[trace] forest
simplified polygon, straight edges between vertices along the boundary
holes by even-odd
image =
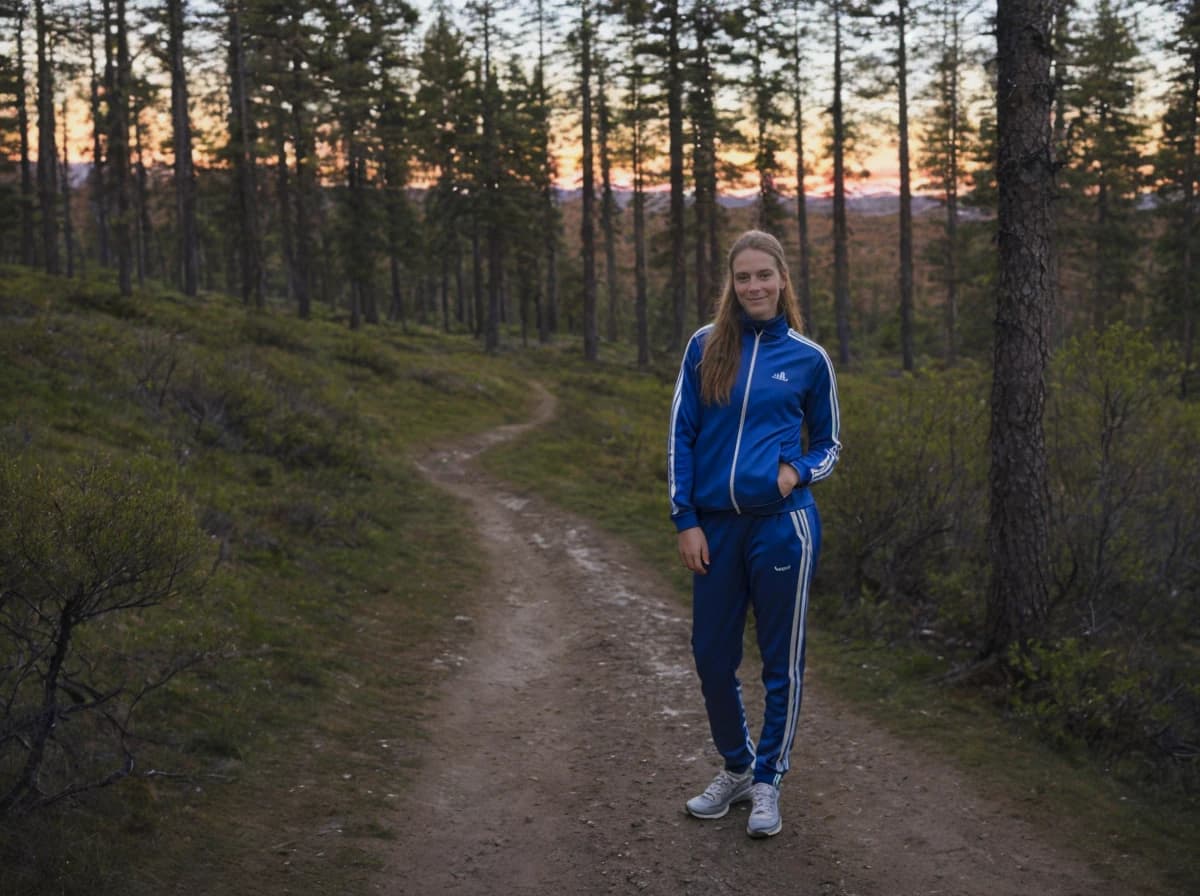
[[[21,295],[25,274],[50,277],[76,304],[136,321],[139,295],[166,289],[193,303],[227,293],[245,309],[237,332],[265,350],[288,347],[291,329],[334,323],[353,335],[334,357],[377,373],[391,369],[394,340],[465,337],[483,365],[567,349],[588,366],[669,382],[689,333],[710,318],[733,235],[749,226],[773,232],[785,245],[807,330],[829,350],[843,385],[847,456],[821,496],[831,537],[820,572],[831,599],[814,609],[821,625],[847,638],[910,647],[951,663],[940,682],[980,690],[1052,744],[1194,801],[1200,781],[1200,383],[1194,345],[1200,295],[1200,1],[1049,0],[988,5],[971,0],[635,0],[411,2],[400,0],[145,2],[138,0],[0,0],[0,283],[7,291],[5,363],[33,378],[37,299]],[[81,665],[61,679],[73,628],[110,613],[147,611],[189,579],[196,548],[169,457],[231,445],[290,472],[358,467],[338,433],[354,413],[294,382],[277,408],[261,390],[271,371],[200,362],[161,334],[132,346],[128,390],[154,420],[190,420],[149,480],[164,490],[157,504],[113,470],[77,480],[79,507],[63,507],[62,481],[30,472],[39,456],[74,454],[18,417],[20,375],[9,382],[0,499],[41,514],[115,514],[149,571],[136,601],[79,605],[52,624],[30,595],[55,561],[48,545],[24,546],[20,518],[0,526],[0,613],[13,658],[0,668],[0,814],[24,812],[72,796],[81,785],[66,758],[52,762],[55,717],[110,704]],[[662,476],[621,440],[623,422],[600,440],[643,478],[614,473],[613,488],[660,489]],[[232,527],[210,506],[202,530],[223,539]],[[106,510],[87,502],[126,490],[132,501]],[[163,685],[183,669],[168,662],[154,673]],[[128,774],[121,762],[86,787]],[[132,668],[136,651],[109,662]]]

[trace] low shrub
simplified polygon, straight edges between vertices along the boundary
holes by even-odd
[[[20,458],[0,461],[0,562],[0,629],[4,646],[0,668],[0,813],[23,813],[89,789],[105,786],[131,773],[134,760],[133,715],[143,697],[169,679],[192,658],[143,623],[149,611],[165,603],[194,598],[199,592],[205,544],[190,506],[168,478],[147,461],[122,467],[101,462],[51,469]]]

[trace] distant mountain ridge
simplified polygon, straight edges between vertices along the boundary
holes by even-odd
[[[848,211],[858,215],[883,217],[899,214],[899,193],[887,190],[847,192],[846,203]],[[912,196],[912,209],[914,216],[929,214],[942,209],[945,205],[941,199],[922,194]],[[725,193],[718,195],[718,203],[725,208],[743,208],[754,204],[758,200],[755,193]],[[831,196],[809,194],[806,198],[807,209],[813,214],[832,214],[833,201]],[[647,191],[647,210],[654,213],[664,211],[669,201],[669,193],[665,190]],[[624,209],[632,203],[633,190],[616,186],[613,192],[619,208]],[[582,189],[557,189],[559,201],[565,204],[580,200]],[[960,217],[988,217],[981,210],[960,208]],[[795,210],[796,200],[792,197],[783,197],[781,201],[785,209]],[[693,196],[689,191],[686,201],[690,204]]]

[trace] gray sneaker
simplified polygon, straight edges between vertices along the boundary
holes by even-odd
[[[782,820],[778,809],[779,789],[771,784],[762,782],[754,783],[751,791],[752,807],[747,826],[748,836],[755,838],[765,838],[778,834],[782,827]]]
[[[720,770],[703,793],[687,801],[686,806],[688,812],[695,817],[705,819],[716,819],[725,816],[733,803],[749,800],[753,783],[753,768],[739,774],[735,774],[725,769]]]

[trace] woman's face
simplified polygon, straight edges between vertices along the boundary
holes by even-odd
[[[738,301],[749,318],[762,321],[772,319],[778,315],[782,279],[772,255],[757,249],[745,248],[735,256],[732,263],[733,284]]]

